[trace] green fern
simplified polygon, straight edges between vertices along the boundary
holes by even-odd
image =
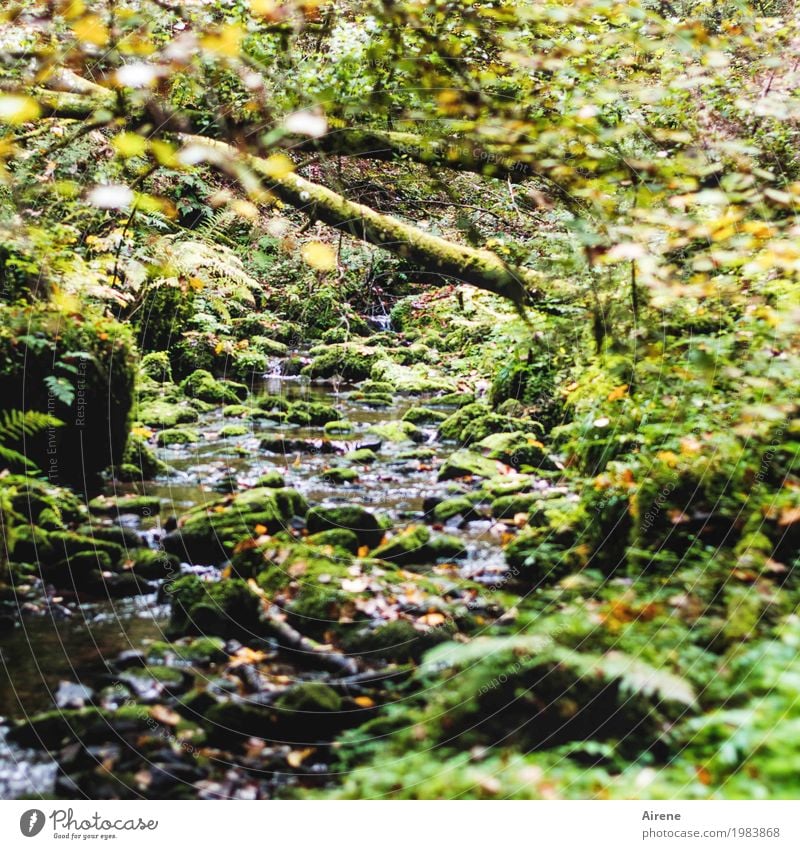
[[[63,426],[63,422],[51,415],[31,410],[24,411],[14,410],[5,410],[0,415],[0,461],[6,465],[13,465],[22,466],[30,470],[36,470],[37,466],[20,452],[10,447],[9,443],[21,442],[25,437],[33,436],[49,428]]]

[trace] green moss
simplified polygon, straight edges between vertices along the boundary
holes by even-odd
[[[439,481],[455,479],[463,477],[480,477],[491,478],[497,473],[497,462],[468,450],[459,450],[449,456],[439,471],[438,476]]]
[[[182,381],[180,385],[181,390],[189,397],[195,398],[212,404],[234,404],[248,396],[247,387],[241,384],[217,380],[210,372],[204,369],[197,369]]]
[[[156,438],[158,445],[163,447],[177,445],[193,444],[201,441],[201,437],[198,431],[192,429],[182,428],[166,429],[158,433]]]
[[[252,431],[247,425],[227,425],[219,431],[219,438],[235,438],[249,435]]]
[[[280,489],[285,487],[285,480],[282,474],[276,471],[271,471],[259,477],[255,483],[255,487]]]
[[[90,512],[96,515],[103,515],[114,516],[127,514],[143,516],[151,516],[160,514],[161,504],[160,498],[153,496],[141,496],[137,495],[123,496],[107,496],[101,495],[91,500],[88,505]]]
[[[147,548],[142,548],[134,551],[129,558],[134,574],[146,579],[161,579],[178,575],[180,562],[178,557],[164,551]]]
[[[168,351],[157,351],[145,355],[142,359],[139,366],[140,372],[160,384],[172,382],[172,371]]]
[[[355,430],[355,425],[348,421],[336,420],[327,422],[324,427],[325,434],[329,436],[347,436],[352,434]]]
[[[378,458],[376,453],[372,450],[367,448],[357,449],[346,453],[343,457],[344,460],[354,465],[371,465],[376,462]]]
[[[308,531],[312,534],[318,533],[322,531],[343,529],[353,531],[358,538],[360,543],[373,548],[380,543],[384,533],[383,528],[375,515],[364,508],[354,505],[327,508],[316,507],[309,510],[306,519]]]
[[[165,536],[163,541],[165,549],[181,558],[198,563],[218,563],[227,558],[238,542],[257,536],[261,527],[272,535],[285,528],[294,516],[304,516],[308,506],[301,495],[294,490],[258,487],[194,509],[182,518],[179,529]]]
[[[315,402],[298,401],[291,404],[287,413],[286,420],[292,423],[303,425],[323,425],[330,422],[335,421],[339,418],[339,413],[331,406]]]
[[[280,711],[292,712],[317,713],[333,711],[339,711],[342,706],[342,700],[338,693],[331,687],[321,682],[305,682],[291,687],[276,700],[275,705],[276,709]]]
[[[218,637],[201,636],[194,638],[185,638],[178,641],[167,642],[161,641],[153,642],[147,649],[147,658],[149,662],[156,661],[165,662],[174,660],[193,665],[209,665],[215,663],[225,662],[228,656],[224,649],[224,640]]]
[[[316,533],[307,537],[307,543],[320,547],[329,546],[341,549],[351,554],[356,554],[360,545],[358,537],[353,531],[345,529],[333,529]]]
[[[318,475],[319,478],[328,484],[337,485],[352,483],[358,480],[359,474],[355,469],[347,468],[333,467],[322,471]]]
[[[425,438],[424,433],[418,428],[410,422],[397,420],[371,426],[367,432],[378,437],[383,440],[394,443],[411,442],[422,442]]]
[[[170,632],[174,634],[196,633],[223,637],[250,638],[260,630],[259,617],[260,601],[243,580],[234,578],[213,582],[200,580],[195,574],[178,578],[167,586],[171,601]]]
[[[403,419],[416,425],[423,424],[437,424],[444,421],[447,417],[444,413],[432,409],[427,407],[412,407],[404,414]]]
[[[194,423],[199,419],[198,412],[186,403],[174,403],[162,400],[149,402],[139,407],[136,416],[138,421],[150,427],[163,428],[173,428],[181,424]]]
[[[25,453],[28,459],[45,472],[53,483],[94,486],[103,471],[123,456],[129,431],[135,379],[135,345],[129,328],[110,318],[94,307],[83,305],[79,316],[64,312],[57,305],[42,301],[31,304],[0,305],[0,394],[4,408],[48,413],[68,425],[44,430],[25,438]]]

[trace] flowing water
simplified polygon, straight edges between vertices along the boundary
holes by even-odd
[[[381,443],[376,464],[360,470],[358,482],[334,486],[323,475],[333,456],[312,450],[283,456],[265,453],[258,444],[265,436],[280,434],[296,439],[320,440],[323,428],[281,425],[268,421],[224,418],[220,409],[204,415],[195,427],[203,436],[198,444],[160,450],[159,456],[175,470],[170,477],[136,485],[114,485],[107,494],[135,493],[158,496],[162,502],[160,516],[121,518],[142,532],[155,543],[166,521],[194,506],[217,499],[221,492],[245,489],[267,472],[279,471],[288,485],[302,492],[312,505],[353,503],[390,514],[395,528],[422,521],[425,498],[450,492],[455,485],[437,482],[433,464],[404,456],[413,448],[432,448],[441,459],[454,449],[437,441],[435,427],[423,428],[426,442],[420,445]],[[0,716],[15,718],[70,704],[74,682],[90,681],[104,673],[107,663],[126,651],[137,651],[152,640],[163,639],[169,610],[153,595],[130,599],[81,603],[57,596],[40,605],[30,604],[18,627],[0,636]],[[345,440],[354,445],[379,441],[367,432],[371,426],[400,419],[410,406],[426,403],[424,397],[396,397],[391,406],[375,409],[352,397],[353,391],[329,383],[315,384],[274,374],[266,377],[255,393],[281,394],[289,400],[318,401],[335,406],[341,418],[354,424],[357,430]],[[0,798],[49,792],[55,768],[45,755],[15,750],[0,733]],[[496,582],[505,568],[499,542],[500,529],[487,520],[445,530],[462,536],[468,556],[459,566],[461,576],[490,583]],[[248,427],[247,435],[225,438],[219,436],[223,426],[237,423]]]

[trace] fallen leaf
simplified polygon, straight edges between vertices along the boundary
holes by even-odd
[[[161,705],[155,705],[150,710],[150,716],[157,721],[162,724],[170,726],[177,726],[181,720],[180,715],[176,712],[165,706]]]
[[[304,760],[316,751],[314,747],[297,750],[292,750],[287,756],[287,762],[291,767],[296,768],[300,767]]]
[[[367,696],[358,696],[354,698],[355,704],[363,708],[372,708],[375,704],[374,700]]]

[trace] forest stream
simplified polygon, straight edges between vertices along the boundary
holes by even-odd
[[[370,429],[401,420],[410,407],[436,403],[436,398],[395,396],[392,403],[377,407],[357,397],[357,386],[282,375],[277,361],[272,373],[254,386],[251,400],[257,403],[260,397],[282,397],[288,402],[318,402],[335,408],[340,419],[353,427],[337,444],[337,451],[373,449],[376,459],[358,467],[354,481],[339,482],[330,476],[332,454],[320,451],[321,444],[332,444],[323,427],[282,424],[260,419],[247,421],[246,434],[225,437],[221,431],[232,422],[219,407],[202,415],[196,426],[203,438],[198,444],[159,449],[159,458],[172,468],[172,474],[143,484],[105,486],[108,497],[139,495],[159,498],[161,508],[152,515],[121,514],[118,523],[142,535],[152,549],[157,549],[169,518],[219,498],[220,493],[246,491],[265,475],[276,472],[312,504],[364,506],[390,517],[392,533],[430,521],[431,504],[441,503],[459,489],[451,482],[437,482],[437,468],[457,447],[438,438],[436,426],[421,426],[417,442],[390,442],[372,434]],[[164,639],[170,612],[162,591],[130,598],[85,602],[52,595],[47,606],[31,603],[22,627],[0,636],[1,656],[14,659],[15,671],[12,682],[5,666],[0,698],[0,714],[15,720],[47,709],[80,707],[93,701],[94,693],[112,680],[110,671],[147,652],[147,646]],[[507,568],[499,540],[507,527],[489,517],[456,514],[437,527],[460,538],[463,546],[457,561],[432,567],[454,581],[465,580],[495,586],[501,583]],[[3,741],[0,746],[0,797],[52,793],[58,768],[43,755]],[[276,653],[271,673],[284,683],[309,680],[309,673]],[[217,580],[220,572],[213,564],[181,562],[180,572]],[[291,439],[292,450],[282,454],[268,453],[258,447],[264,438]],[[158,700],[156,690],[144,699],[147,704]],[[539,488],[554,490],[542,479]],[[251,791],[260,796],[263,788]]]

